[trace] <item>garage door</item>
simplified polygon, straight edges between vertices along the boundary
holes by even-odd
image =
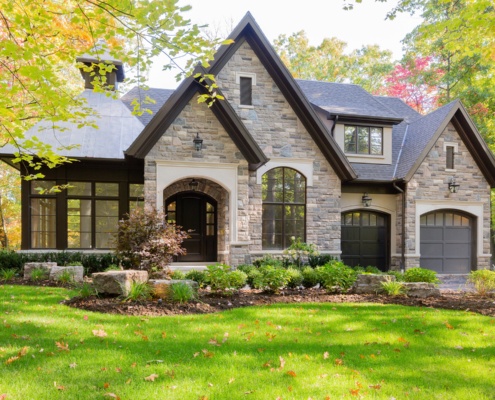
[[[420,219],[420,267],[431,269],[441,273],[469,273],[471,269],[473,238],[472,240],[473,228],[473,221],[468,215],[454,211],[438,211],[422,215]]]
[[[389,217],[385,214],[366,211],[355,211],[342,214],[342,259],[346,265],[353,266],[359,265],[363,267],[370,266],[375,266],[384,271],[388,269],[389,251]]]

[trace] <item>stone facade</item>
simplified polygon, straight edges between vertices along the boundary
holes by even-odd
[[[420,251],[416,234],[418,221],[416,208],[420,202],[430,202],[438,205],[438,209],[454,209],[462,211],[467,210],[466,204],[478,204],[482,209],[483,219],[476,222],[481,225],[482,236],[477,238],[477,242],[482,241],[482,252],[478,252],[475,268],[489,268],[490,261],[490,186],[452,124],[449,123],[423,162],[417,170],[408,184],[407,191],[406,218],[406,268],[418,266],[420,259]],[[458,147],[455,153],[454,162],[455,171],[446,170],[446,154],[445,145],[455,143]],[[460,186],[458,193],[451,193],[448,189],[448,181],[453,175]]]

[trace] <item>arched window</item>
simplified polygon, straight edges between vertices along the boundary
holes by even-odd
[[[283,249],[287,247],[291,244],[291,236],[305,240],[306,187],[306,180],[304,176],[294,169],[284,167],[280,167],[267,171],[262,177],[262,248],[266,250],[275,249]]]

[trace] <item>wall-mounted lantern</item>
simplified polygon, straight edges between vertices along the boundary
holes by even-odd
[[[448,184],[449,191],[452,193],[457,193],[460,185],[456,183],[455,177],[451,177]]]
[[[199,136],[199,133],[197,133],[197,135],[193,140],[193,141],[196,151],[201,151],[202,147],[203,139],[202,140]]]
[[[369,207],[371,206],[372,198],[367,194],[369,193],[364,193],[362,197],[362,203],[364,207]]]
[[[189,184],[190,187],[192,191],[196,191],[199,185],[199,182],[197,181],[193,178]]]

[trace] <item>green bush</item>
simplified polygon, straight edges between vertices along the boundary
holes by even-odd
[[[181,304],[183,304],[196,299],[196,292],[191,286],[184,282],[178,282],[170,285],[169,295],[170,301]]]
[[[211,290],[216,291],[223,291],[227,290],[230,286],[229,275],[228,275],[230,268],[228,265],[222,264],[217,264],[212,266],[207,266],[207,269],[205,273],[206,277],[206,283],[210,286]]]
[[[49,275],[47,271],[45,269],[41,268],[36,268],[31,271],[31,275],[30,279],[35,282],[43,280],[48,279]]]
[[[302,285],[303,281],[303,276],[300,270],[295,268],[291,267],[287,269],[288,276],[289,274],[289,279],[287,285],[288,288],[292,288],[293,289],[298,287]]]
[[[73,283],[74,281],[74,276],[73,272],[68,270],[63,270],[57,277],[57,281],[64,284]]]
[[[405,282],[417,282],[436,283],[440,282],[436,276],[437,273],[435,271],[418,267],[414,267],[405,271],[404,278]]]
[[[239,270],[243,272],[247,275],[249,275],[249,273],[254,269],[258,269],[254,265],[244,264],[237,266],[237,270]]]
[[[309,256],[314,256],[319,255],[316,245],[303,242],[298,236],[298,238],[292,237],[290,246],[284,250],[284,254],[288,259],[288,264],[300,268],[308,262]]]
[[[390,270],[386,272],[387,275],[391,275],[395,277],[397,282],[404,282],[405,280],[403,272]]]
[[[472,271],[469,276],[468,281],[474,284],[475,289],[478,294],[483,296],[487,295],[491,291],[495,291],[495,271],[485,270],[478,270],[476,271]]]
[[[91,296],[93,295],[97,295],[97,292],[93,285],[87,282],[84,282],[79,289],[79,296],[83,297],[81,298],[86,298]]]
[[[283,259],[274,257],[270,255],[264,255],[262,258],[256,259],[253,262],[254,266],[259,267],[257,268],[268,265],[278,267],[283,267],[284,265],[284,261]]]
[[[333,256],[328,254],[320,254],[318,255],[309,255],[308,258],[308,264],[313,268],[315,268],[319,266],[322,266],[337,259]]]
[[[185,274],[185,278],[197,282],[200,288],[205,286],[206,284],[206,275],[204,271],[196,270],[190,270]]]
[[[180,280],[186,279],[185,278],[185,273],[181,271],[177,270],[173,271],[171,271],[170,274],[169,273],[171,279]]]
[[[255,276],[253,280],[253,284],[256,289],[260,289],[269,291],[277,293],[281,289],[285,287],[289,281],[289,275],[288,270],[280,267],[276,267],[267,265],[259,268],[260,274]]]
[[[374,266],[368,266],[365,268],[365,272],[367,273],[376,274],[382,274],[382,271],[376,267]]]
[[[249,272],[247,274],[247,279],[246,283],[252,288],[255,288],[254,283],[254,282],[256,279],[260,279],[261,274],[262,275],[258,268],[254,267],[253,269],[249,270]]]
[[[303,279],[302,283],[305,288],[311,288],[315,286],[319,283],[320,283],[319,275],[317,271],[311,267],[310,268],[309,266],[304,268],[301,272]]]
[[[366,273],[366,271],[364,267],[358,265],[356,266],[351,267],[358,273]]]
[[[350,289],[356,280],[358,273],[353,269],[345,265],[340,261],[334,261],[323,266],[315,268],[320,277],[321,282],[323,287],[327,289],[331,289],[335,287],[339,288],[343,291],[346,291]]]

